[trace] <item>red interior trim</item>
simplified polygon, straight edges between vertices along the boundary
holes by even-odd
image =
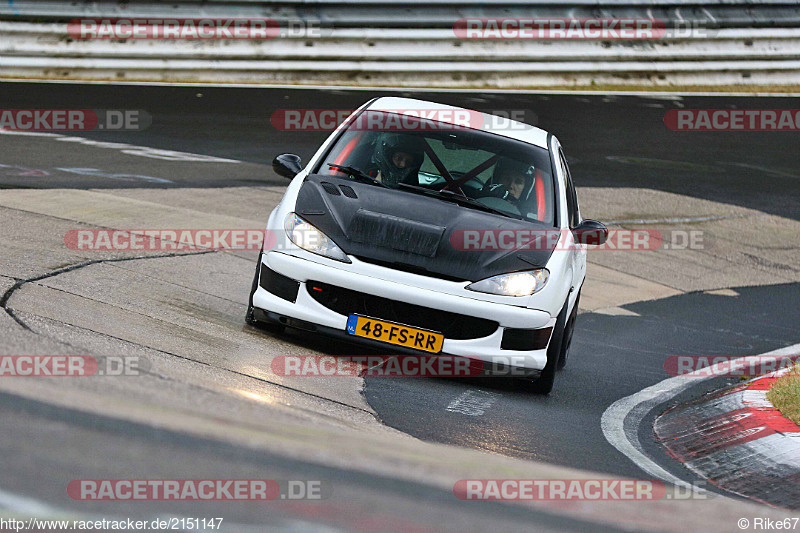
[[[333,163],[337,165],[345,166],[345,162],[351,154],[358,143],[363,133],[364,132],[358,132],[347,144],[337,157]],[[344,174],[345,173],[338,171],[334,171],[340,174]]]
[[[536,169],[535,174],[535,187],[537,207],[537,220],[545,220],[546,214],[546,208],[545,195],[542,171],[540,169]]]

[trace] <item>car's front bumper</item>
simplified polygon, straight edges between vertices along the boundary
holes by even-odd
[[[292,302],[272,294],[259,286],[253,297],[254,307],[285,317],[344,332],[348,317],[333,311],[315,300],[308,292],[306,282],[310,280],[322,282],[389,299],[498,322],[500,326],[490,335],[474,339],[445,339],[442,349],[443,353],[474,358],[489,362],[506,360],[514,362],[515,366],[539,370],[543,369],[547,361],[546,348],[528,351],[502,350],[501,343],[504,328],[516,328],[537,329],[554,327],[556,319],[547,312],[439,292],[430,288],[431,278],[425,280],[426,289],[413,284],[416,275],[408,273],[393,274],[405,279],[393,281],[376,274],[382,270],[391,270],[375,265],[364,265],[365,274],[342,270],[324,263],[273,251],[261,255],[261,262],[276,273],[301,282],[296,301]],[[359,337],[352,336],[350,340],[361,341]],[[386,348],[391,350],[394,346],[386,344]]]

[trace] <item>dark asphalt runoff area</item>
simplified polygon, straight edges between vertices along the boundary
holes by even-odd
[[[5,136],[0,161],[0,195],[4,188],[226,187],[287,184],[270,169],[273,156],[286,152],[298,153],[306,162],[330,132],[280,132],[269,120],[278,109],[353,109],[373,97],[387,94],[420,98],[484,111],[521,110],[558,136],[569,157],[576,186],[648,188],[750,208],[800,221],[800,156],[797,133],[674,132],[664,127],[663,116],[674,105],[670,96],[563,95],[507,93],[268,88],[0,83],[0,100],[5,108],[142,109],[153,117],[149,129],[132,132],[79,132],[74,135],[98,141],[177,151],[237,161],[171,165],[169,160],[150,157],[121,157],[122,147],[76,153],[68,142],[51,144],[47,154],[21,136]],[[553,393],[545,397],[528,394],[508,384],[474,380],[366,378],[365,397],[384,423],[418,438],[627,477],[650,478],[606,441],[600,429],[600,416],[613,402],[669,377],[663,365],[670,355],[754,355],[797,343],[800,283],[735,289],[739,298],[695,293],[623,306],[639,316],[579,315],[568,367],[558,375]],[[382,501],[394,501],[393,513],[408,504],[407,518],[436,524],[436,514],[455,505],[464,515],[465,530],[492,523],[497,530],[511,530],[531,520],[557,530],[583,529],[584,524],[499,505],[461,506],[450,495],[427,488],[306,464],[281,463],[270,457],[254,455],[152,430],[127,430],[105,420],[97,427],[77,416],[64,416],[41,404],[7,399],[0,403],[0,453],[24,458],[4,471],[4,484],[35,495],[43,490],[26,472],[43,461],[51,463],[50,476],[95,478],[154,477],[169,478],[251,477],[256,473],[265,478],[327,478],[352,494],[351,502],[381,508]],[[684,108],[798,108],[797,98],[685,96],[680,102]],[[494,399],[481,417],[446,411],[451,402],[469,390],[483,391]],[[691,473],[670,461],[645,428],[639,436],[651,456],[676,476],[692,481]],[[241,522],[285,524],[280,513],[241,504]],[[353,529],[345,511],[322,505],[308,514],[310,522],[336,516],[344,529]],[[86,472],[87,465],[58,451],[90,448],[98,459],[93,472]],[[685,394],[695,396],[731,381],[727,377],[704,382]],[[187,511],[173,511],[153,501],[152,514]],[[102,174],[74,172],[80,168],[99,169]],[[43,171],[22,176],[20,168]],[[133,176],[167,179],[170,183]]]
[[[324,89],[245,88],[84,84],[28,84],[0,83],[0,99],[8,109],[116,109],[145,110],[152,118],[152,125],[141,131],[102,131],[78,132],[81,137],[235,159],[246,163],[269,165],[277,153],[298,153],[306,162],[330,132],[324,131],[282,131],[274,127],[270,120],[278,109],[354,109],[371,99],[386,94],[423,99],[485,111],[497,111],[531,118],[561,140],[578,186],[644,187],[743,206],[795,219],[800,218],[800,176],[796,134],[789,132],[674,132],[664,126],[664,114],[673,107],[671,96],[557,95],[470,92],[400,91]],[[219,187],[286,183],[268,169],[241,175],[230,165],[220,164],[173,176],[169,171],[154,176],[174,180],[177,187]],[[798,106],[798,98],[718,97],[682,97],[681,105],[688,109],[790,109]],[[0,184],[43,187],[163,187],[163,184],[94,179],[61,173],[45,179],[14,180],[1,175]],[[4,151],[2,164],[49,163],[56,155],[58,166],[67,166],[68,150],[55,154],[27,153],[23,145],[13,152]],[[99,166],[114,161],[116,150],[110,149],[93,160],[69,163]],[[140,174],[168,167],[162,160],[142,158]]]

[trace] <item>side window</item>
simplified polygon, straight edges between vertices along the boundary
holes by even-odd
[[[559,150],[559,159],[562,171],[565,177],[566,183],[566,195],[568,214],[569,225],[572,229],[580,224],[580,218],[576,192],[572,180],[568,165],[564,156],[563,151]]]

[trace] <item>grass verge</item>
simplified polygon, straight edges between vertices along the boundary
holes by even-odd
[[[785,416],[800,426],[800,366],[795,366],[789,373],[778,380],[767,393],[767,399]]]

